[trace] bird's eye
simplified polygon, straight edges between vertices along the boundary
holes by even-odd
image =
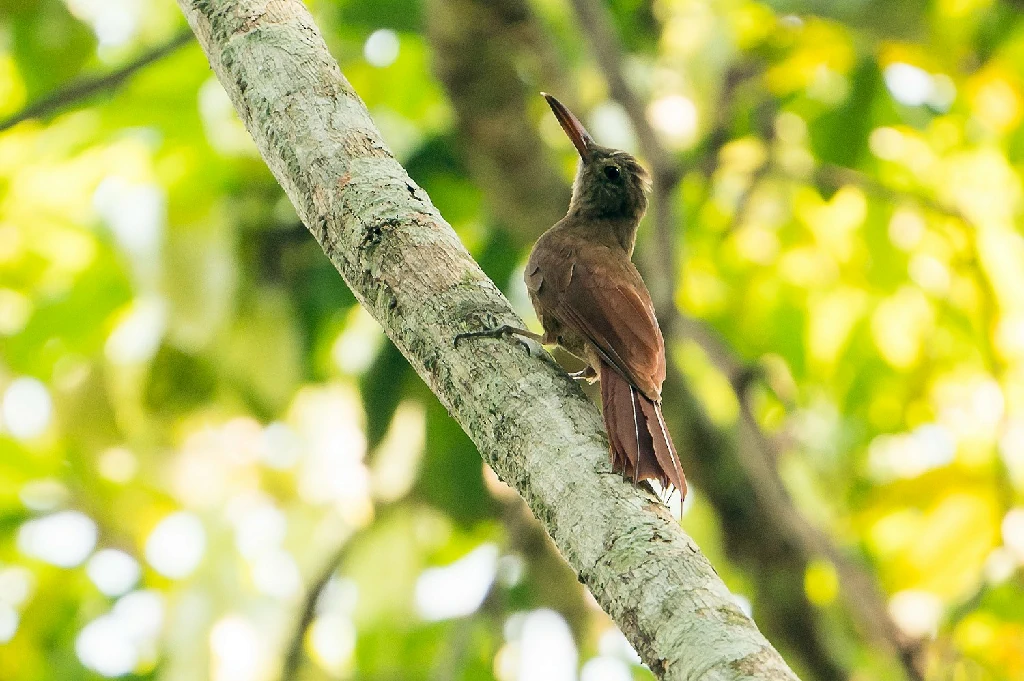
[[[609,165],[604,168],[604,173],[609,180],[616,181],[620,180],[620,171],[618,167],[613,165]]]

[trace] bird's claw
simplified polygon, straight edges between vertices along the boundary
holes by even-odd
[[[496,327],[477,331],[458,333],[454,339],[454,345],[457,349],[461,340],[468,338],[503,338],[507,336],[513,336],[518,344],[522,345],[530,356],[534,355],[533,347],[528,342],[538,336],[528,331],[506,324]]]
[[[507,333],[507,326],[502,326],[486,329],[478,331],[464,332],[457,334],[454,338],[454,347],[458,348],[461,340],[468,338],[499,338],[503,336]]]
[[[591,384],[596,380],[597,376],[596,371],[591,367],[589,366],[584,369],[576,372],[570,372],[568,375],[573,379],[579,381],[586,381]]]

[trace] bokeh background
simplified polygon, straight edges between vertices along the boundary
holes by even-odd
[[[671,357],[665,407],[694,485],[681,518],[742,604],[805,680],[926,678],[1024,680],[1024,242],[1020,225],[1024,128],[1024,6],[1016,0],[495,0],[310,0],[329,45],[398,157],[526,318],[534,319],[519,280],[530,242],[564,213],[574,154],[537,92],[552,91],[578,112],[600,142],[636,151],[656,172],[654,210],[642,229],[637,257],[658,303]],[[178,39],[185,24],[172,0],[0,0],[0,680],[17,681],[119,678],[231,681],[310,679],[498,679],[502,681],[618,681],[651,678],[617,630],[564,565],[517,496],[484,467],[475,449],[344,286],[268,172],[194,41]]]

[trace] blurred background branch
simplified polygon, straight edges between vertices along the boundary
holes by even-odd
[[[307,589],[290,641],[286,649],[280,677],[281,681],[294,681],[300,677],[300,669],[303,659],[303,650],[307,634],[317,615],[317,607],[332,578],[336,575],[346,555],[349,543],[347,542],[337,549],[325,560],[323,568]]]
[[[48,118],[74,106],[80,105],[86,100],[98,94],[115,90],[141,70],[162,59],[194,41],[194,35],[189,30],[182,30],[164,42],[145,51],[122,66],[101,76],[89,76],[80,78],[63,85],[52,92],[32,102],[19,111],[0,120],[0,133],[23,121],[38,118]]]

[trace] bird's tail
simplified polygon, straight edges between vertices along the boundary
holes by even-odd
[[[664,421],[660,403],[651,401],[614,369],[602,361],[600,371],[603,415],[609,438],[613,471],[618,472],[635,482],[648,479],[657,480],[666,491],[670,486],[679,490],[681,498],[685,498],[687,487],[679,458]]]

